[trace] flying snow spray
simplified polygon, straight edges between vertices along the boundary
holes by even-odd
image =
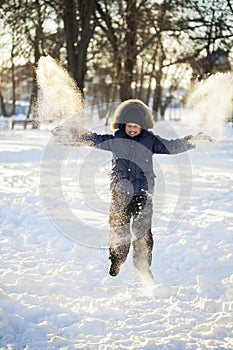
[[[227,119],[231,117],[233,109],[233,75],[230,73],[216,73],[197,83],[189,96],[186,107],[192,111],[188,123],[199,128],[217,139],[221,139],[224,135],[225,123]]]
[[[71,77],[65,68],[64,68],[54,59],[48,55],[40,58],[36,72],[37,81],[40,91],[38,101],[38,108],[39,118],[42,120],[64,120],[81,112],[84,108],[84,101],[82,95],[75,82]]]

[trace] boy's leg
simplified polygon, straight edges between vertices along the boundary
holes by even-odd
[[[150,268],[152,260],[153,240],[153,236],[151,230],[152,214],[153,212],[152,197],[145,195],[141,196],[135,196],[133,200],[134,213],[133,220],[132,228],[135,236],[135,240],[133,242],[133,261],[134,265],[138,270],[149,278],[153,278]]]
[[[131,236],[130,231],[130,213],[128,199],[124,194],[114,192],[112,196],[112,200],[110,208],[110,214],[109,221],[110,227],[109,250],[109,259],[111,260],[111,264],[109,272],[111,276],[117,276],[120,270],[120,266],[124,263],[127,257],[130,247]]]
[[[145,235],[133,241],[133,261],[134,265],[138,270],[140,272],[146,277],[152,279],[153,279],[153,276],[151,271],[150,268],[152,260],[153,241],[153,237],[151,231],[148,231],[148,232],[144,234]]]

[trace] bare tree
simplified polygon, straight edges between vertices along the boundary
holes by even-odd
[[[62,15],[64,22],[64,30],[66,41],[67,54],[68,64],[68,69],[77,83],[78,87],[83,91],[85,78],[87,69],[87,50],[95,28],[95,21],[94,17],[95,5],[95,0],[91,0],[87,1],[83,0],[63,0],[63,6]]]
[[[112,50],[112,59],[116,69],[120,90],[120,99],[123,100],[135,97],[132,85],[135,79],[135,73],[137,62],[137,57],[150,43],[153,36],[152,34],[144,43],[142,39],[147,20],[144,17],[147,11],[143,11],[148,3],[148,1],[125,0],[125,1],[118,0],[116,3],[112,4],[106,1],[97,1],[97,17],[99,26],[110,42]]]
[[[162,99],[162,91],[163,67],[169,62],[169,52],[166,48],[168,41],[168,36],[172,42],[172,37],[177,36],[178,28],[176,33],[170,31],[174,18],[174,14],[178,5],[176,1],[166,0],[160,3],[147,1],[124,1],[118,0],[114,5],[106,1],[97,1],[97,7],[98,15],[97,17],[99,26],[108,39],[112,49],[112,62],[114,62],[117,73],[118,83],[120,87],[120,99],[123,100],[134,97],[139,97],[144,99],[148,104],[152,90],[152,80],[155,80],[155,88],[153,96],[153,109],[157,112],[159,111]],[[145,94],[144,79],[148,82],[147,92]],[[114,17],[112,14],[117,7],[118,11]]]
[[[51,8],[48,8],[45,0],[23,0],[20,2],[13,0],[3,1],[1,16],[6,25],[11,29],[12,35],[11,63],[12,71],[12,94],[13,98],[12,111],[14,115],[15,105],[14,103],[15,99],[15,77],[14,73],[15,69],[15,58],[21,58],[25,63],[30,60],[35,68],[38,61],[44,50],[46,39],[46,35],[43,27],[45,19],[49,18]],[[36,107],[37,91],[38,90],[35,75],[35,70],[32,70],[33,74],[33,81],[30,102],[27,117],[31,114],[33,114],[33,127],[38,127],[37,111]]]

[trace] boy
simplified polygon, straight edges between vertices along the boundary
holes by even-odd
[[[152,260],[153,238],[151,230],[152,218],[152,196],[154,188],[154,181],[155,175],[153,171],[153,164],[152,160],[153,154],[175,154],[186,151],[195,147],[195,140],[200,138],[205,139],[210,139],[199,134],[195,137],[190,135],[180,139],[172,140],[166,140],[148,131],[154,126],[152,111],[140,100],[132,99],[121,103],[114,113],[114,119],[112,127],[115,132],[114,135],[110,134],[100,135],[90,131],[84,132],[80,132],[79,128],[71,127],[68,131],[72,145],[87,145],[101,149],[111,151],[113,155],[112,161],[111,184],[112,199],[111,200],[109,220],[110,227],[109,250],[109,258],[111,262],[109,272],[110,276],[117,276],[121,266],[125,261],[129,252],[131,241],[131,230],[134,235],[133,246],[133,263],[137,270],[145,277],[149,279],[154,279],[150,268]],[[61,127],[54,130],[53,134],[59,139],[64,131]]]

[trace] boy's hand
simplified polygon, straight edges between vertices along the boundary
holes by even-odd
[[[206,136],[203,132],[199,132],[199,133],[195,135],[191,135],[187,136],[184,138],[187,144],[191,145],[192,147],[196,147],[198,143],[207,141],[211,142],[213,141],[211,137],[207,135]]]
[[[210,137],[212,136],[206,135],[202,132],[199,132],[199,133],[193,136],[195,141],[200,141],[198,142],[207,141],[211,142],[214,140]]]
[[[61,144],[67,146],[75,146],[73,145],[79,146],[83,141],[82,136],[87,132],[83,129],[72,125],[67,124],[67,125],[58,126],[53,129],[52,133],[56,142],[56,143]]]
[[[62,126],[56,126],[52,131],[52,133],[55,139],[56,143],[61,144],[67,146],[72,145],[73,141],[73,136],[70,128],[69,128]]]

